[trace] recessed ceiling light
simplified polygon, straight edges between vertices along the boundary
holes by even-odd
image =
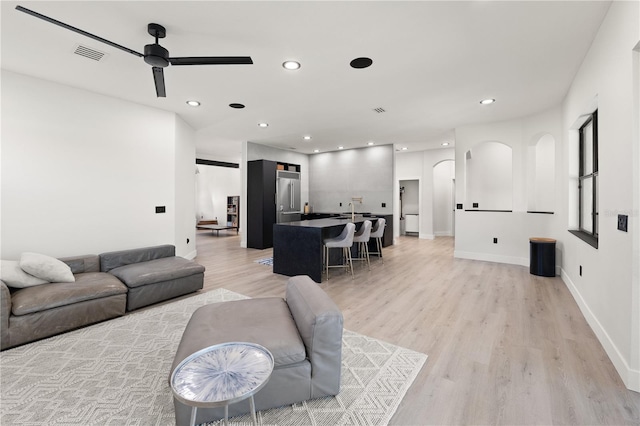
[[[318,149],[314,149],[314,151],[312,152],[317,153],[321,151]]]
[[[282,65],[285,69],[290,70],[296,70],[300,68],[300,63],[296,61],[285,61]]]
[[[189,100],[185,102],[190,106],[195,107],[201,106],[200,105],[202,104],[198,101],[194,100]]]
[[[444,142],[440,145],[444,146],[448,146],[449,144],[449,142]]]
[[[262,128],[265,128],[269,126],[269,124],[265,122],[262,122],[258,123],[258,126]]]
[[[488,98],[490,99],[484,99],[480,101],[480,104],[484,105],[488,105],[494,103],[495,101],[495,99],[494,99]]]
[[[375,144],[375,143],[371,141],[366,144],[369,146],[371,146]]]
[[[361,69],[369,67],[373,63],[372,59],[365,57],[360,57],[355,59],[354,59],[350,62],[350,66],[353,68],[357,69]]]
[[[238,103],[233,103],[229,104],[229,107],[237,109],[240,109],[245,108],[245,105]]]
[[[307,141],[312,139],[312,137],[308,135],[307,135],[303,137],[304,140],[308,140]]]
[[[405,151],[405,150],[409,149],[406,147],[402,147],[401,150]]]
[[[338,146],[339,151],[340,150],[344,149],[344,147],[342,146]]]

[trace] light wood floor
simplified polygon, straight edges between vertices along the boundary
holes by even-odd
[[[345,319],[345,328],[427,354],[428,360],[391,420],[391,425],[526,425],[530,424],[617,425],[640,425],[640,394],[627,390],[563,282],[558,278],[546,278],[530,275],[526,267],[453,258],[453,238],[443,237],[432,240],[421,240],[414,237],[400,237],[398,244],[384,249],[384,264],[374,257],[370,271],[358,263],[355,279],[337,268],[330,271],[330,281],[320,284],[341,309]],[[272,274],[271,267],[258,264],[255,260],[271,257],[271,250],[240,249],[240,239],[232,232],[221,232],[219,238],[207,231],[197,231],[198,262],[206,266],[204,291],[222,287],[251,297],[284,296],[284,284],[288,277]]]

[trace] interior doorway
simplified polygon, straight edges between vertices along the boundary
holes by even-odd
[[[411,179],[409,180],[400,180],[400,235],[415,236],[419,236],[420,230],[420,213],[420,183],[419,179]]]

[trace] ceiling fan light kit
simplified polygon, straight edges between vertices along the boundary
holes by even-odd
[[[146,63],[152,66],[152,70],[156,91],[157,97],[166,97],[166,92],[163,69],[170,65],[247,65],[254,64],[250,56],[202,57],[170,57],[169,51],[160,45],[159,46],[158,40],[166,37],[166,29],[162,25],[154,23],[148,24],[147,29],[148,33],[155,38],[155,43],[144,46],[144,53],[141,53],[85,31],[26,8],[18,5],[15,9],[22,12],[103,43],[139,57],[142,57]]]

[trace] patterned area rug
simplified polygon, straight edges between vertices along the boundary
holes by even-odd
[[[175,419],[171,391],[168,383],[169,370],[183,331],[193,311],[204,304],[247,298],[224,288],[205,293],[9,350],[0,353],[0,425],[175,425]],[[412,382],[427,359],[426,355],[346,330],[343,339],[343,360],[341,393],[336,397],[316,399],[292,406],[258,412],[259,425],[383,425],[389,421]],[[250,424],[250,417],[241,416],[231,419],[230,424]]]

